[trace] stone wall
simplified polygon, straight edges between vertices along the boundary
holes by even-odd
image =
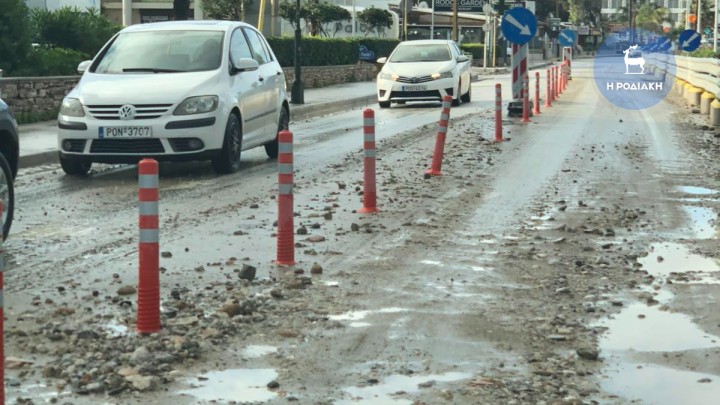
[[[64,77],[9,78],[0,78],[0,96],[11,108],[15,114],[41,114],[54,113],[58,110],[63,98],[78,82],[80,76],[68,76]],[[355,65],[308,67],[302,67],[302,79],[305,89],[323,87],[342,83],[374,80],[376,74],[375,65],[364,63]],[[294,78],[294,68],[283,68],[286,78],[288,93],[290,92]]]

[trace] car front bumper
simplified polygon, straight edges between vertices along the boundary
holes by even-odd
[[[393,102],[404,101],[440,101],[447,95],[454,97],[456,84],[454,78],[445,78],[422,83],[407,83],[384,79],[377,79],[377,91],[378,101],[383,102],[389,101]]]
[[[221,149],[225,130],[225,123],[212,114],[198,114],[200,115],[182,117],[174,116],[164,119],[122,121],[118,120],[101,120],[88,117],[77,118],[59,115],[58,120],[58,149],[63,156],[83,158],[94,162],[113,163],[132,163],[143,157],[152,157],[158,160],[168,161],[209,159]],[[150,136],[117,137],[107,137],[107,128],[119,128],[122,127],[135,127],[148,128],[152,131]]]

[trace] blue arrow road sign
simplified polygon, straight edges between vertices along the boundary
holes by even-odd
[[[679,36],[678,40],[680,49],[690,52],[695,50],[699,47],[701,39],[701,35],[695,30],[688,29],[682,32]]]
[[[537,22],[536,18],[532,12],[525,8],[510,8],[504,15],[501,24],[501,30],[506,39],[515,44],[522,45],[530,41],[531,38],[535,35],[537,28]]]
[[[562,30],[558,36],[559,43],[565,47],[572,47],[576,44],[577,40],[577,36],[574,30],[566,29]]]

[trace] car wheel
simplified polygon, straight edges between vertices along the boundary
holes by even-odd
[[[459,81],[457,90],[455,93],[455,97],[452,101],[452,106],[459,106],[461,103],[461,97],[460,93],[462,88],[462,83],[463,82]]]
[[[218,155],[212,160],[212,164],[215,171],[220,174],[226,174],[233,173],[239,170],[242,150],[242,131],[240,126],[240,122],[236,114],[231,113],[227,121],[222,149]]]
[[[0,199],[2,202],[3,207],[2,214],[3,227],[2,232],[3,240],[7,238],[12,223],[14,211],[14,188],[13,175],[10,167],[4,156],[0,152]]]
[[[284,130],[289,130],[289,114],[286,108],[282,107],[279,119],[278,128],[276,135],[274,140],[264,145],[267,154],[269,158],[274,159],[278,158],[278,148],[279,146],[278,133]]]
[[[391,102],[390,101],[379,101],[379,107],[382,108],[389,108],[391,104]]]
[[[86,159],[67,156],[63,156],[62,153],[59,157],[60,164],[63,170],[67,175],[78,176],[83,176],[87,174],[92,166],[92,162]]]
[[[462,97],[462,102],[467,103],[471,102],[471,91],[472,87],[470,86],[469,85],[468,92],[464,95]]]

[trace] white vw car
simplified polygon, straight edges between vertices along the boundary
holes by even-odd
[[[58,118],[58,138],[59,158],[65,174],[82,175],[88,172],[93,162],[114,163],[137,163],[141,158],[150,157],[160,160],[210,160],[217,173],[230,173],[239,170],[242,150],[263,145],[270,159],[278,156],[278,130],[288,128],[289,112],[284,74],[272,50],[260,32],[250,25],[240,22],[218,21],[178,21],[135,25],[126,28],[110,39],[93,60],[81,63],[77,70],[84,76],[63,101]]]
[[[433,101],[442,100],[445,95],[453,96],[453,105],[471,101],[471,82],[470,61],[468,57],[461,52],[456,43],[450,40],[416,40],[401,42],[388,58],[382,57],[376,61],[384,65],[377,78],[377,89],[378,101],[381,108],[390,107],[391,103],[404,103],[408,101]]]

